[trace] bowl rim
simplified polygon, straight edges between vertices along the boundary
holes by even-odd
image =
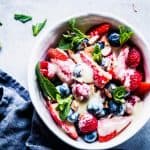
[[[32,73],[33,73],[31,65],[32,59],[32,58],[35,54],[35,49],[39,47],[39,46],[46,37],[48,33],[58,27],[62,24],[66,22],[71,18],[87,17],[91,16],[95,16],[108,18],[115,21],[119,22],[126,25],[130,27],[134,30],[138,38],[141,39],[145,46],[148,48],[150,47],[147,41],[139,31],[125,20],[115,15],[108,13],[85,13],[87,14],[79,13],[79,14],[71,16],[65,19],[64,18],[59,20],[59,21],[50,27],[47,27],[43,33],[41,34],[39,38],[37,38],[37,41],[31,52],[31,56],[29,59],[27,81],[28,79],[28,87],[30,95],[31,101],[36,111],[41,119],[51,132],[52,132],[60,139],[67,144],[73,147],[80,149],[90,149],[90,150],[94,149],[94,150],[111,148],[119,145],[123,143],[129,139],[137,133],[145,124],[149,119],[150,117],[150,113],[147,113],[145,117],[143,117],[143,120],[139,122],[138,126],[132,131],[130,135],[125,135],[125,138],[119,140],[115,143],[109,143],[107,147],[98,146],[96,147],[90,146],[91,145],[86,146],[82,144],[82,145],[76,142],[71,142],[67,140],[63,139],[63,137],[59,135],[59,133],[53,130],[53,128],[49,125],[48,124],[46,118],[40,112],[36,104],[36,99],[32,93],[33,91],[33,85],[30,84]]]

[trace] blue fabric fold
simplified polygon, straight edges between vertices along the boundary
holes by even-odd
[[[75,149],[71,147],[64,143],[53,134],[45,125],[36,113],[31,103],[28,91],[23,87],[14,79],[6,73],[0,70],[0,150],[73,150]],[[113,149],[116,150],[145,150],[149,149],[150,145],[150,140],[149,136],[150,130],[150,124],[148,124],[147,123],[145,131],[144,129],[130,140],[119,146]]]

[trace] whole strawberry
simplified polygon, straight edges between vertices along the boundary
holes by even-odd
[[[138,88],[142,80],[142,74],[140,72],[136,71],[135,71],[133,75],[130,76],[130,87],[129,87],[131,91],[133,91]]]
[[[97,130],[98,122],[96,118],[92,115],[88,113],[83,113],[85,114],[81,114],[79,118],[78,126],[81,132],[85,134],[88,133],[92,132],[93,131]]]
[[[126,62],[127,65],[132,68],[135,68],[139,66],[141,59],[141,55],[138,49],[137,48],[133,48],[129,51],[128,56]]]

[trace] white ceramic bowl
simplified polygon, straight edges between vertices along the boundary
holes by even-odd
[[[130,138],[137,132],[141,129],[148,120],[150,116],[150,110],[149,112],[150,104],[150,94],[149,94],[145,97],[143,107],[138,115],[134,120],[129,126],[127,129],[126,129],[120,134],[115,138],[107,142],[103,143],[97,142],[90,144],[84,142],[83,140],[79,139],[77,141],[73,140],[60,129],[54,122],[45,106],[44,100],[40,93],[37,85],[35,71],[35,67],[37,63],[45,54],[47,50],[47,48],[51,46],[51,47],[55,46],[55,44],[60,35],[66,30],[68,20],[64,21],[66,22],[61,22],[52,28],[50,26],[37,42],[32,52],[28,70],[28,82],[29,90],[32,102],[37,112],[43,121],[51,131],[63,141],[70,145],[79,149],[105,149],[113,147],[118,145],[124,142]],[[99,24],[102,22],[108,22],[116,26],[121,25],[119,24],[124,24],[130,27],[134,32],[135,33],[132,39],[136,45],[138,45],[142,52],[145,62],[144,64],[146,76],[146,81],[150,80],[150,62],[149,64],[150,56],[150,50],[144,38],[138,33],[136,29],[121,19],[119,19],[113,16],[107,15],[108,16],[103,15],[87,14],[88,15],[77,17],[80,21],[79,22],[80,26],[85,30],[91,26],[94,25]]]

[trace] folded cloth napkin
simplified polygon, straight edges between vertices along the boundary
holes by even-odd
[[[8,75],[7,74],[0,70],[0,150],[55,150],[73,150],[75,149],[69,146],[64,143],[59,139],[51,132],[49,130],[35,112],[31,103],[28,91],[23,88],[18,82]],[[149,136],[150,134],[150,130],[144,131],[146,130],[142,131],[144,135],[142,137],[142,133],[139,134],[131,140],[130,140],[122,145],[113,149],[123,149],[127,150],[131,149],[132,150],[136,149],[145,150],[149,149],[150,145],[150,140]]]

